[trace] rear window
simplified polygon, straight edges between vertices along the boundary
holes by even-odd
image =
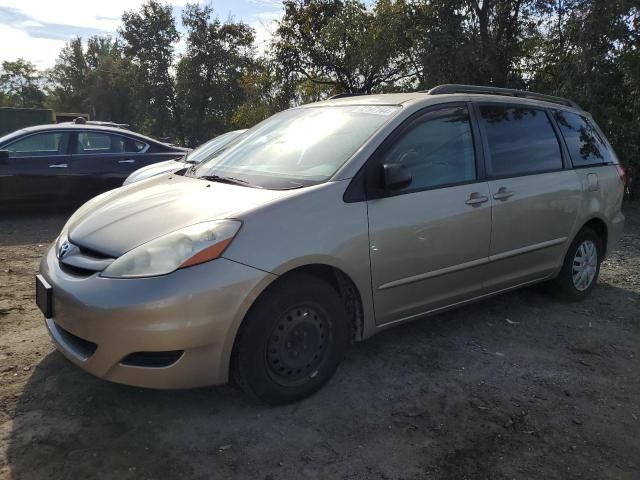
[[[586,119],[577,114],[561,111],[557,111],[554,115],[564,138],[574,167],[603,164],[612,161],[612,156],[605,142],[591,123]]]
[[[487,138],[489,150],[488,169],[490,175],[495,177],[528,174],[559,169],[563,168],[560,146],[548,116],[544,110],[525,107],[509,107],[489,105],[485,105],[480,107],[482,121]]]

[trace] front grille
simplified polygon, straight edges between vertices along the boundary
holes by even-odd
[[[75,350],[77,354],[86,359],[92,356],[95,352],[97,348],[97,344],[94,343],[77,336],[67,331],[56,323],[56,327],[65,343],[66,343]]]
[[[121,361],[121,365],[153,368],[158,368],[167,367],[177,362],[184,352],[183,350],[177,350],[173,351],[149,352],[136,352],[128,355]]]
[[[61,268],[64,272],[75,276],[86,277],[98,272],[102,271],[115,259],[111,257],[86,247],[70,242],[69,243],[69,248],[65,255],[58,260]]]
[[[76,243],[74,243],[79,249],[81,254],[85,256],[90,257],[97,259],[112,259],[112,257],[110,256],[89,248],[83,246]]]
[[[96,272],[93,270],[78,267],[67,264],[60,260],[59,264],[62,271],[68,274],[81,277],[88,277]]]

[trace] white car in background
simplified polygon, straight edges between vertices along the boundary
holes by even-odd
[[[140,181],[151,177],[184,169],[193,164],[198,164],[203,161],[208,159],[220,151],[239,136],[247,129],[231,131],[218,136],[206,142],[187,154],[182,159],[174,160],[170,160],[152,164],[139,169],[130,174],[126,179],[122,185],[126,185]]]

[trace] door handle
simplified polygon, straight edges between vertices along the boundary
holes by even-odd
[[[484,203],[488,201],[488,197],[486,196],[481,195],[475,192],[470,195],[469,199],[464,202],[468,205],[475,206],[477,206]]]
[[[511,197],[513,196],[513,192],[509,190],[504,187],[501,187],[496,194],[493,195],[493,199],[498,200],[506,200]]]
[[[49,165],[49,168],[68,168],[68,164],[66,163],[61,163],[59,164],[55,164]]]
[[[118,163],[121,164],[126,164],[135,163],[135,160],[131,159],[128,159],[124,160],[119,160]]]

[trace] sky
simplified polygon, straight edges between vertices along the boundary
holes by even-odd
[[[138,8],[145,0],[0,0],[0,61],[13,60],[21,57],[33,63],[40,69],[52,68],[61,49],[66,42],[80,35],[84,39],[92,35],[114,35],[121,23],[120,19],[123,12]],[[282,4],[279,0],[201,0],[197,3],[212,5],[217,15],[224,21],[230,17],[237,21],[241,20],[255,28],[258,49],[263,50],[274,28],[274,22],[282,15]],[[169,0],[180,28],[179,19],[186,3],[194,3],[194,0]],[[184,39],[177,47],[178,54],[184,47]]]

